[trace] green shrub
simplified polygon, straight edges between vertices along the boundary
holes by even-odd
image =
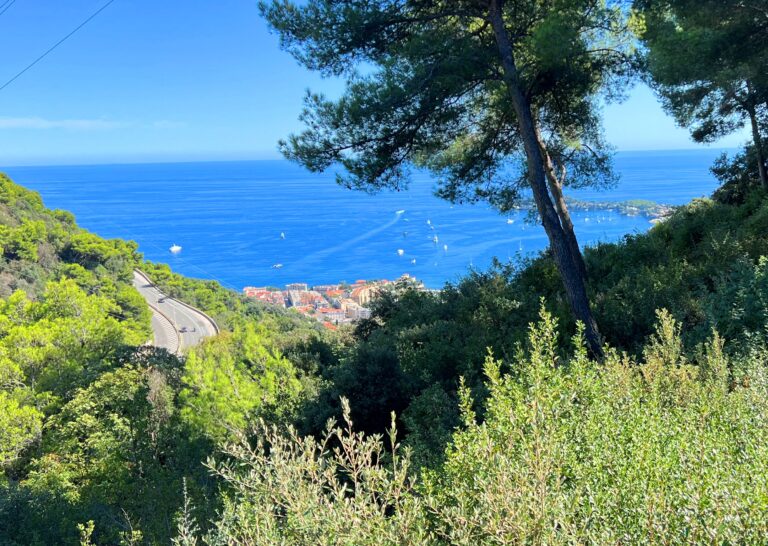
[[[225,457],[210,467],[230,488],[215,531],[206,537],[207,544],[646,544],[759,544],[768,536],[768,375],[760,362],[767,356],[764,352],[730,364],[717,334],[694,356],[685,355],[678,324],[667,311],[659,311],[655,334],[645,344],[641,363],[612,349],[602,365],[589,361],[580,333],[573,338],[573,354],[566,358],[559,351],[557,321],[543,310],[538,324],[530,327],[527,351],[518,351],[513,374],[501,374],[501,362],[490,356],[484,361],[489,395],[482,423],[476,419],[469,390],[461,389],[462,426],[454,433],[443,464],[414,479],[408,450],[401,454],[391,430],[388,454],[381,436],[353,432],[347,405],[344,409],[345,428],[330,428],[321,440],[299,437],[291,428],[286,435],[266,426],[257,427],[255,446],[244,436],[224,449]]]

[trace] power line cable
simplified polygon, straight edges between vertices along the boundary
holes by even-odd
[[[42,60],[59,46],[75,34],[103,11],[110,5],[116,1],[114,0],[109,0],[80,24],[72,31],[57,42],[31,63],[5,83],[0,87],[0,91],[4,90],[4,89]]]
[[[4,14],[15,2],[17,0],[6,0],[0,7],[0,15]]]

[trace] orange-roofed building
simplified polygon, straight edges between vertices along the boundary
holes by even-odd
[[[243,290],[246,297],[260,301],[269,304],[281,307],[285,307],[285,302],[283,294],[279,291],[270,291],[265,288],[251,287],[245,287]]]
[[[308,305],[304,305],[306,306],[295,306],[291,308],[301,313],[306,315],[309,314],[315,310],[314,306]]]
[[[365,306],[370,303],[371,299],[379,292],[379,287],[375,286],[368,285],[364,286],[358,286],[351,291],[350,297],[355,301],[362,306]]]
[[[322,308],[318,308],[316,311],[328,320],[333,321],[342,321],[346,318],[346,314],[344,310],[333,308],[326,307]]]

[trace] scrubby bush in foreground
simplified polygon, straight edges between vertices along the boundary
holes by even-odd
[[[638,364],[614,350],[603,364],[588,359],[581,336],[574,338],[574,353],[566,358],[558,353],[556,321],[544,311],[538,324],[530,327],[528,349],[519,351],[513,375],[501,375],[499,362],[489,355],[485,367],[489,395],[483,422],[477,422],[467,390],[462,394],[462,426],[454,434],[442,466],[415,475],[408,450],[398,450],[394,437],[388,450],[381,436],[365,436],[354,431],[348,417],[346,427],[331,429],[325,439],[304,438],[269,427],[260,427],[255,448],[244,439],[227,447],[226,457],[210,466],[231,488],[215,530],[204,539],[207,544],[670,544],[757,544],[768,535],[768,379],[762,363],[767,353],[760,348],[730,363],[716,334],[693,355],[685,356],[680,339],[680,327],[664,310]]]

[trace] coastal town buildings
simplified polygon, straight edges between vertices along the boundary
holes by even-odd
[[[280,307],[286,307],[285,297],[282,291],[266,288],[268,287],[245,287],[243,290],[245,296],[251,298],[261,301],[261,302]]]
[[[371,317],[370,304],[382,291],[397,286],[407,286],[418,289],[424,289],[423,285],[409,275],[404,275],[396,281],[382,280],[369,281],[365,280],[357,280],[351,285],[344,283],[309,286],[305,283],[290,283],[282,290],[270,287],[244,287],[243,292],[245,296],[269,305],[292,309],[304,315],[313,317],[331,329],[335,329],[338,325],[351,323]]]
[[[291,291],[299,291],[297,292],[307,291],[309,288],[307,284],[303,283],[293,283],[286,285],[286,290]]]

